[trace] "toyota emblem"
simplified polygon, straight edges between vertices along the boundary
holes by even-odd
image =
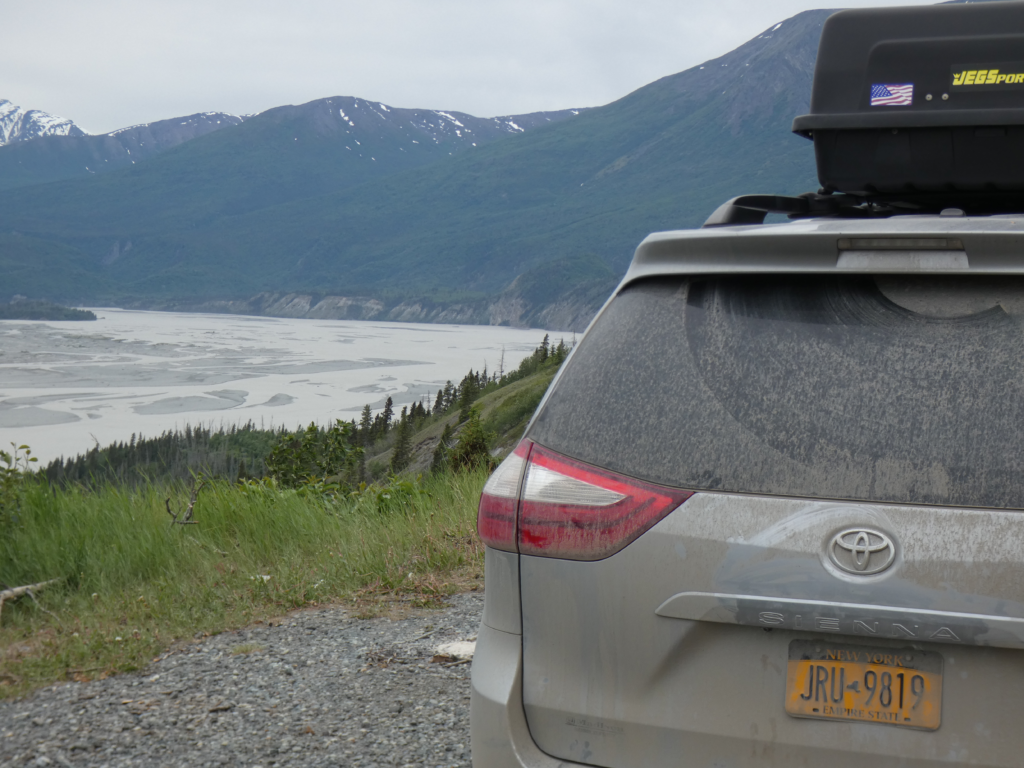
[[[892,538],[876,529],[862,528],[849,528],[838,533],[831,539],[828,549],[828,557],[836,567],[848,573],[858,575],[870,575],[879,573],[890,567],[896,559],[896,547]]]

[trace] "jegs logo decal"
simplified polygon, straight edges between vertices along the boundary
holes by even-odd
[[[1024,87],[1024,62],[983,65],[959,65],[952,67],[952,76],[951,87],[973,90],[999,90],[1015,87]]]

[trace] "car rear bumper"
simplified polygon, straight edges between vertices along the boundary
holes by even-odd
[[[535,744],[529,731],[522,702],[522,636],[494,629],[485,624],[480,627],[472,668],[471,713],[471,742],[474,768],[572,768],[579,765],[554,758],[542,752]]]

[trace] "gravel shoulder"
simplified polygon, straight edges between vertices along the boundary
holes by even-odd
[[[20,701],[0,702],[0,765],[7,766],[357,766],[469,767],[469,662],[442,661],[434,654],[440,644],[475,639],[482,614],[482,591],[453,596],[443,610],[418,610],[402,618],[356,619],[342,607],[297,612],[272,623],[212,637],[173,651],[141,672],[87,683],[70,683],[43,689]]]

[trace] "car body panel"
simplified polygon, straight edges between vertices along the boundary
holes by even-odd
[[[575,764],[551,757],[540,750],[534,742],[528,728],[522,702],[522,648],[519,582],[519,558],[517,554],[486,548],[485,565],[488,575],[482,623],[478,636],[472,669],[471,692],[471,745],[474,763],[492,768],[572,768]]]
[[[485,551],[485,570],[487,578],[482,624],[505,633],[521,634],[521,612],[519,584],[519,555],[487,547]]]
[[[1024,241],[1024,215],[981,217],[904,216],[885,219],[811,219],[775,224],[661,232],[649,235],[637,248],[632,262],[618,290],[639,279],[655,276],[719,274],[861,273],[998,274],[1024,274],[1021,246]],[[840,239],[872,237],[925,238],[946,237],[960,239],[968,268],[961,261],[939,269],[927,261],[914,261],[906,258],[906,252],[889,252],[880,261],[864,262],[840,268]]]
[[[1014,744],[1014,725],[1024,705],[1024,653],[970,644],[984,637],[966,637],[939,645],[928,637],[942,628],[901,622],[915,637],[872,621],[871,607],[943,609],[1024,617],[1024,515],[1010,512],[893,507],[699,493],[622,552],[596,564],[522,556],[524,703],[531,732],[539,747],[557,757],[604,766],[803,765],[897,765],[932,766],[966,763],[993,766],[1017,766],[1021,754]],[[789,642],[808,639],[895,650],[913,648],[938,652],[946,665],[941,729],[933,733],[874,723],[824,722],[792,718],[783,710]],[[659,608],[682,591],[808,599],[863,605],[862,626],[827,622],[828,630],[795,631],[774,626],[747,626],[658,615]],[[845,527],[870,525],[890,531],[901,543],[901,558],[884,573],[867,577],[831,573],[824,554],[830,538]],[[975,737],[982,730],[994,735],[987,740]]]

